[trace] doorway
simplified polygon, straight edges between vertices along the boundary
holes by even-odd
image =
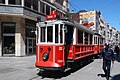
[[[2,49],[3,53],[2,51],[3,56],[9,54],[15,55],[15,23],[9,23],[5,22],[3,23],[2,24],[2,30],[3,36],[2,34],[3,38],[3,41],[2,39],[3,47],[2,45],[3,49],[2,47],[3,51]]]
[[[27,52],[27,55],[32,55],[36,53],[35,51],[36,49],[36,42],[35,38],[26,38],[26,43],[27,45],[26,46],[27,50],[26,48]]]

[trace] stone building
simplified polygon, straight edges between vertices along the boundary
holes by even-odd
[[[35,54],[35,43],[36,45],[35,35],[34,30],[35,32],[37,19],[38,16],[41,17],[41,21],[45,21],[46,19],[46,15],[50,14],[53,10],[55,10],[59,13],[60,13],[64,16],[66,15],[66,11],[67,13],[69,9],[68,5],[69,6],[67,2],[69,2],[69,0],[0,0],[0,56],[3,56],[9,54],[13,54],[15,56],[23,56],[33,54]]]

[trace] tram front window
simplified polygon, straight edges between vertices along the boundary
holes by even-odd
[[[40,38],[40,42],[53,42],[53,26],[49,26],[45,27],[41,27],[40,35],[41,37]]]
[[[63,27],[63,24],[55,24],[55,43],[63,43],[63,29],[62,31]]]
[[[41,29],[41,42],[45,42],[45,33],[46,29],[47,28],[43,27]]]
[[[47,42],[53,42],[53,27],[51,26],[47,28]]]

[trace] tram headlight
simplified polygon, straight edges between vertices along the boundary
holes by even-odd
[[[42,56],[43,60],[43,61],[47,61],[49,57],[49,55],[46,51],[45,54],[44,52]]]

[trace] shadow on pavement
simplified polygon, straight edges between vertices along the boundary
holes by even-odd
[[[105,74],[99,74],[96,76],[101,77],[106,77]],[[109,77],[111,77],[110,75]]]
[[[75,67],[65,72],[57,71],[49,71],[39,72],[37,75],[42,77],[42,79],[46,78],[50,78],[59,79],[63,77],[65,77],[71,75],[71,73],[73,73],[79,70],[85,66],[93,62],[92,60],[91,62],[87,63],[84,65]]]
[[[120,74],[113,76],[111,80],[120,80]]]
[[[101,77],[106,77],[105,74],[99,74],[96,76]]]

